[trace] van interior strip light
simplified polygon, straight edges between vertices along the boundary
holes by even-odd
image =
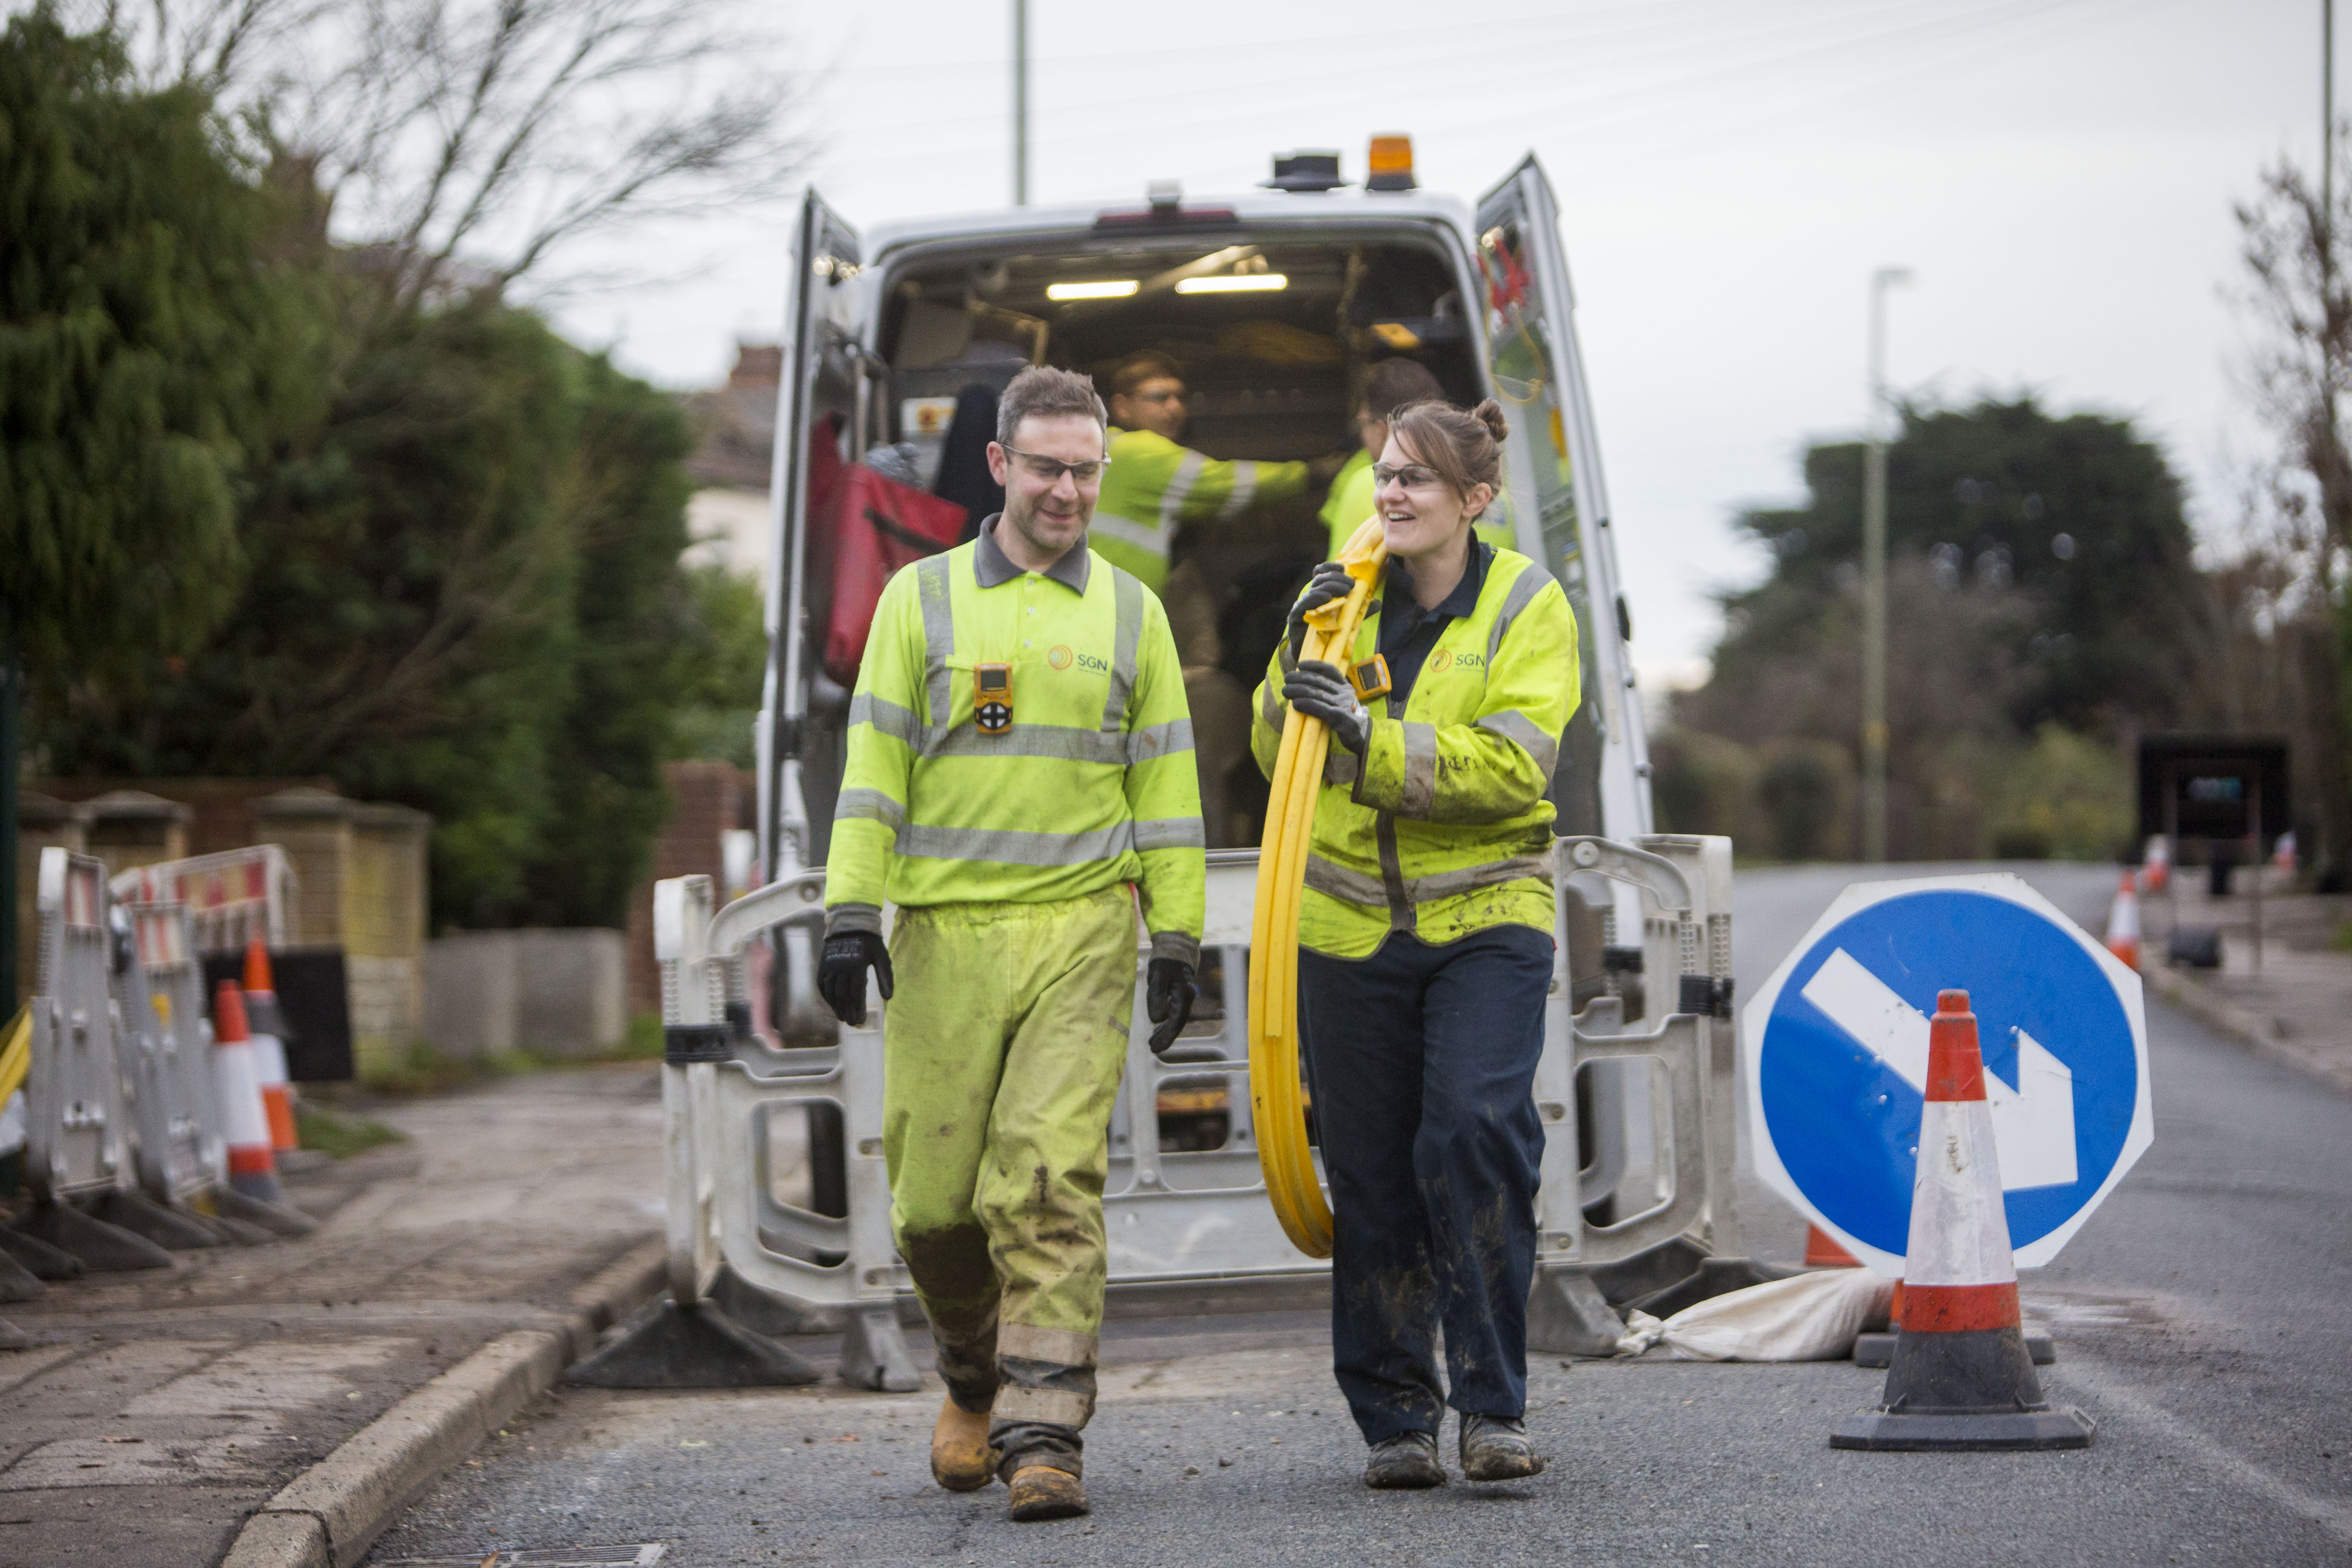
[[[1175,283],[1175,291],[1183,294],[1280,290],[1287,287],[1286,274],[1265,273],[1215,275],[1185,279]]]
[[[1045,292],[1048,300],[1055,301],[1125,298],[1136,294],[1139,285],[1137,279],[1111,279],[1106,280],[1055,283],[1048,285]]]
[[[1333,1224],[1307,1137],[1298,1049],[1297,937],[1306,865],[1330,736],[1325,723],[1288,710],[1276,765],[1256,883],[1248,983],[1249,1078],[1261,1166],[1276,1216],[1295,1246],[1312,1258],[1332,1256]],[[1361,525],[1339,556],[1354,582],[1349,595],[1307,613],[1307,631],[1299,658],[1347,661],[1387,553],[1384,525],[1375,517]]]

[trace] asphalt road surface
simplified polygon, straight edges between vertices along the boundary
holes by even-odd
[[[2045,1387],[2097,1418],[2095,1446],[2075,1454],[1925,1456],[1832,1452],[1825,1438],[1835,1416],[1874,1402],[1882,1376],[1842,1363],[1707,1366],[1650,1356],[1608,1363],[1536,1358],[1528,1422],[1553,1464],[1527,1484],[1371,1495],[1358,1484],[1363,1450],[1328,1378],[1327,1325],[1305,1310],[1111,1324],[1100,1409],[1087,1434],[1091,1518],[1045,1526],[1007,1523],[1002,1489],[953,1497],[929,1483],[926,1440],[939,1393],[873,1396],[843,1389],[681,1394],[566,1390],[549,1398],[418,1502],[371,1559],[478,1563],[498,1547],[546,1550],[542,1562],[629,1560],[575,1549],[664,1543],[664,1563],[2347,1563],[2352,1556],[2352,1100],[2269,1064],[2152,1003],[2156,1146],[2054,1265],[2026,1279],[2027,1304],[2060,1341]],[[1753,990],[1853,873],[1830,867],[1742,875],[1737,924],[1741,995]],[[2112,880],[2095,868],[2030,871],[2059,904],[2096,930]],[[1802,1226],[1750,1184],[1747,1209],[1757,1250],[1788,1257]]]

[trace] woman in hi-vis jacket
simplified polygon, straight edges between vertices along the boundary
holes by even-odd
[[[1327,722],[1333,737],[1316,813],[1299,928],[1300,1031],[1335,1219],[1333,1324],[1335,1374],[1370,1450],[1364,1482],[1380,1489],[1443,1485],[1437,1440],[1446,1404],[1459,1412],[1458,1460],[1468,1480],[1527,1478],[1544,1468],[1524,1428],[1526,1311],[1536,1247],[1535,1205],[1544,1134],[1531,1095],[1555,952],[1550,781],[1560,737],[1580,699],[1576,623],[1561,589],[1533,560],[1477,540],[1473,526],[1497,496],[1504,416],[1491,400],[1472,412],[1429,401],[1398,411],[1375,468],[1375,501],[1389,555],[1351,654],[1367,697],[1333,664],[1298,661],[1307,612],[1350,590],[1344,567],[1327,563],[1309,582],[1258,695],[1252,743],[1270,776],[1287,706]],[[1442,1324],[1448,1373],[1441,1385],[1433,1344]]]

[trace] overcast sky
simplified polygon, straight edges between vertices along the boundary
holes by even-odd
[[[1859,430],[1864,412],[1866,279],[1880,264],[1909,265],[1917,281],[1894,297],[1889,373],[1898,389],[1950,399],[2031,386],[2055,407],[2127,414],[2163,445],[2190,487],[2193,516],[2208,543],[2226,541],[2252,437],[2232,410],[2234,202],[2252,195],[2261,167],[2284,152],[2309,162],[2318,148],[2320,0],[1456,0],[1444,5],[1374,0],[1192,0],[1150,7],[1032,0],[1033,198],[1045,202],[1136,196],[1149,178],[1178,177],[1191,194],[1242,188],[1265,176],[1274,150],[1336,146],[1354,179],[1373,131],[1411,132],[1423,185],[1473,198],[1532,147],[1558,189],[1612,502],[1645,679],[1693,680],[1720,626],[1712,593],[1760,576],[1763,563],[1728,525],[1741,503],[1793,496],[1803,444]],[[761,7],[795,32],[781,89],[812,96],[806,124],[824,142],[811,177],[853,223],[1010,202],[1010,0],[894,0],[827,9]],[[781,315],[789,214],[780,208],[661,237],[689,280],[575,300],[556,308],[565,330],[667,386],[704,385],[723,374],[738,338],[773,340]]]

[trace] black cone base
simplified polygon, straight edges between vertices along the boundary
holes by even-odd
[[[79,1278],[87,1271],[79,1259],[36,1237],[26,1234],[0,1224],[0,1250],[41,1280],[61,1280]]]
[[[1830,1445],[1836,1448],[1916,1451],[2035,1450],[2087,1447],[2095,1429],[2093,1422],[2073,1407],[2053,1407],[2045,1399],[2027,1352],[2020,1327],[1897,1334],[1882,1406],[1846,1417],[1833,1426]]]
[[[258,1226],[278,1237],[299,1237],[310,1235],[317,1229],[317,1221],[286,1203],[264,1200],[226,1185],[215,1190],[212,1196],[217,1215]]]
[[[1864,1412],[1843,1418],[1833,1428],[1830,1441],[1832,1448],[1887,1451],[1953,1451],[2056,1450],[2089,1447],[2095,1433],[2095,1422],[2071,1405],[2032,1411],[1959,1414],[1916,1414],[1885,1411]]]
[[[1896,1333],[1890,1331],[1883,1332],[1865,1332],[1859,1335],[1853,1354],[1853,1364],[1863,1368],[1883,1370],[1891,1366]],[[2031,1363],[2037,1367],[2055,1364],[2054,1340],[2050,1335],[2028,1332],[2023,1337]]]
[[[172,1267],[171,1254],[149,1239],[84,1214],[69,1205],[43,1201],[16,1221],[14,1229],[70,1254],[93,1272],[128,1271]]]
[[[198,1215],[154,1203],[142,1195],[117,1189],[92,1202],[89,1210],[95,1217],[149,1239],[171,1251],[215,1248],[227,1245],[226,1237]]]
[[[666,1297],[650,1312],[641,1313],[617,1340],[575,1364],[566,1375],[572,1382],[593,1386],[633,1389],[777,1387],[803,1385],[820,1381],[821,1372],[787,1348],[739,1325],[707,1300],[688,1309]]]

